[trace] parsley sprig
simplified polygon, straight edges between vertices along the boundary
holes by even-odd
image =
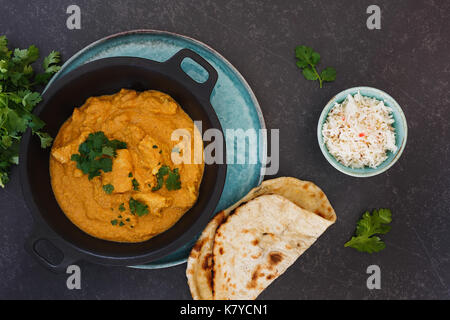
[[[127,143],[117,140],[109,140],[102,131],[98,132],[89,134],[88,138],[78,147],[79,154],[74,154],[71,156],[71,160],[77,162],[77,168],[81,170],[85,174],[89,175],[89,180],[101,175],[101,171],[106,172],[112,171],[112,158],[116,158],[117,154],[116,150],[121,149],[127,149]]]
[[[330,67],[325,68],[319,75],[319,73],[316,68],[317,65],[320,61],[321,56],[310,47],[304,46],[297,46],[295,52],[297,60],[297,66],[302,69],[303,76],[308,80],[314,81],[318,80],[321,88],[323,87],[323,82],[333,82],[336,78],[336,71],[334,68]]]
[[[387,209],[380,209],[376,210],[373,210],[372,215],[368,211],[364,213],[362,218],[358,221],[356,229],[356,236],[352,237],[352,239],[345,244],[345,247],[351,247],[361,252],[367,252],[369,253],[378,252],[386,248],[386,244],[375,234],[386,234],[391,230],[391,226],[388,225],[392,220],[391,210]]]
[[[4,36],[0,36],[0,187],[4,187],[9,180],[9,172],[10,166],[19,162],[18,156],[19,146],[22,135],[28,128],[32,128],[32,133],[39,137],[42,149],[50,146],[53,140],[48,133],[41,130],[45,127],[45,123],[32,113],[33,109],[42,99],[40,93],[36,91],[36,87],[45,85],[56,72],[59,71],[60,54],[54,50],[44,60],[42,66],[43,72],[37,74],[31,65],[39,59],[39,49],[33,45],[26,49],[16,49],[12,51],[8,47],[8,39]]]

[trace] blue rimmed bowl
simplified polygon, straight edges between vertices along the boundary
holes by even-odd
[[[341,92],[334,96],[327,104],[323,110],[319,119],[317,130],[318,141],[321,151],[329,163],[336,169],[345,174],[355,177],[371,177],[382,173],[386,171],[396,163],[400,157],[406,145],[407,139],[408,129],[405,115],[399,104],[390,95],[383,91],[372,87],[354,87]],[[363,168],[353,168],[345,166],[333,157],[329,152],[324,142],[322,131],[323,126],[327,118],[329,113],[336,103],[342,103],[349,94],[353,96],[359,92],[361,95],[377,99],[384,102],[387,106],[391,108],[394,120],[393,126],[395,130],[397,151],[393,152],[388,151],[388,158],[380,165],[376,168],[365,167]]]

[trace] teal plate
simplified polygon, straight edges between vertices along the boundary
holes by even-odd
[[[250,87],[242,76],[224,57],[208,46],[191,38],[172,33],[150,30],[136,30],[117,34],[99,40],[86,47],[77,53],[66,62],[58,74],[51,80],[46,89],[59,78],[80,66],[91,61],[108,57],[127,56],[146,58],[160,62],[166,61],[181,49],[188,48],[198,53],[210,63],[218,72],[218,81],[211,96],[211,103],[218,116],[228,142],[227,129],[253,129],[257,130],[265,129],[265,122],[258,102]],[[260,138],[258,145],[258,155],[263,154],[256,164],[228,164],[227,176],[223,193],[215,212],[219,212],[233,204],[262,182],[264,175],[265,152],[267,148],[267,142],[265,138]],[[185,262],[196,239],[194,238],[181,249],[157,261],[145,265],[133,266],[134,268],[149,269],[168,268]],[[195,80],[201,82],[205,80],[205,70],[194,62],[187,59],[182,64],[182,69]],[[235,146],[234,155],[238,152],[246,152],[246,159],[248,159],[248,148],[239,151]],[[231,154],[231,150],[227,149],[227,154]],[[227,148],[232,144],[227,143]]]

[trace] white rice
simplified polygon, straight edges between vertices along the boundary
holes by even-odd
[[[367,167],[376,168],[386,160],[388,151],[397,152],[395,130],[392,125],[394,121],[392,114],[392,109],[385,105],[383,101],[380,101],[373,98],[362,96],[359,92],[354,96],[348,95],[345,101],[340,104],[336,103],[329,113],[322,129],[322,134],[329,153],[345,166],[353,168],[360,168]]]

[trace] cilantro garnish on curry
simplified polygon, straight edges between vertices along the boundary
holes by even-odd
[[[130,198],[129,203],[130,210],[133,215],[135,214],[139,216],[143,216],[148,214],[149,213],[148,206],[132,198]]]
[[[156,176],[157,178],[157,186],[153,188],[152,187],[152,191],[156,191],[160,190],[163,186],[164,182],[164,177],[168,175],[168,177],[165,182],[167,190],[177,190],[181,188],[181,183],[180,179],[179,170],[176,168],[171,171],[169,167],[164,165],[159,170]]]
[[[89,135],[85,142],[80,145],[78,150],[80,154],[74,154],[71,156],[71,160],[77,162],[77,168],[81,170],[84,174],[88,174],[90,179],[101,175],[101,171],[106,172],[112,171],[112,158],[117,157],[116,149],[126,149],[127,147],[126,143],[118,140],[109,140],[104,133],[100,131]]]
[[[111,194],[114,190],[114,186],[110,184],[105,185],[103,186],[103,190],[104,190],[106,194]]]

